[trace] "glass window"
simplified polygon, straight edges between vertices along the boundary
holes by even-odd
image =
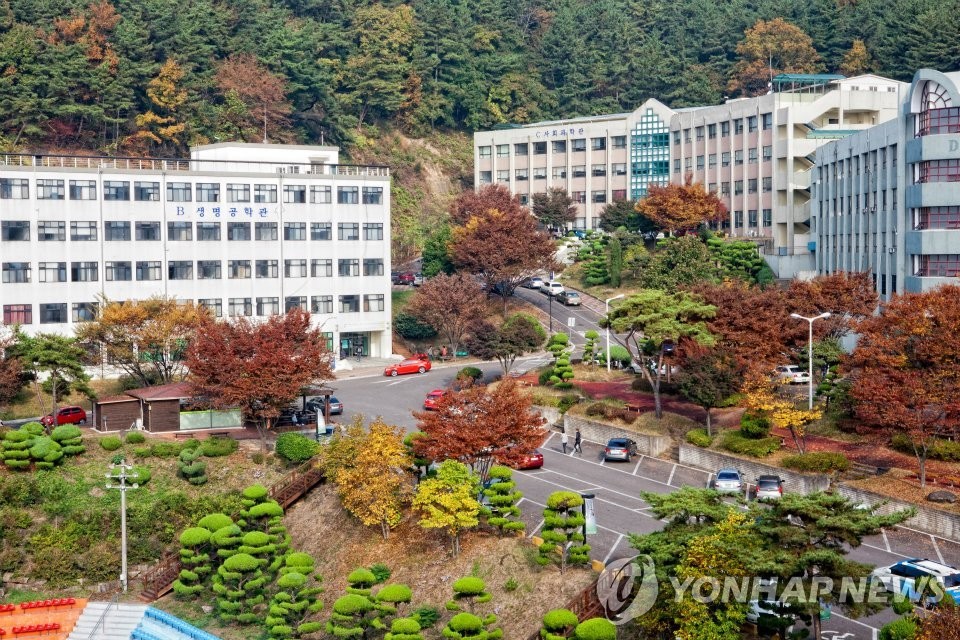
[[[606,175],[606,168],[605,164],[593,164],[591,167],[591,175],[594,177],[601,177]]]
[[[279,297],[256,297],[256,316],[262,316],[277,315],[279,312]]]
[[[62,221],[40,221],[38,224],[38,241],[66,241],[66,231],[65,227],[66,223]]]
[[[684,143],[689,143],[692,141],[691,130],[692,129],[687,128],[683,130]]]
[[[679,145],[681,140],[679,135],[681,135],[679,130],[675,130],[677,131],[673,131],[673,144],[675,145]]]
[[[284,240],[291,241],[306,241],[306,222],[286,222],[284,225]]]
[[[340,303],[340,313],[359,313],[359,295],[342,295],[339,297]]]
[[[762,221],[764,227],[772,227],[772,209],[762,209]]]
[[[228,241],[249,241],[251,238],[251,232],[250,223],[246,222],[228,222]]]
[[[626,189],[616,189],[612,191],[612,201],[616,202],[623,201],[627,200],[627,194]]]
[[[478,153],[480,158],[491,158],[492,147],[490,146],[478,146]]]
[[[322,296],[311,296],[311,313],[333,314],[333,295],[324,295]]]
[[[40,262],[38,270],[38,281],[41,283],[54,283],[67,281],[67,275],[66,262]]]
[[[138,241],[157,241],[161,240],[160,222],[135,222],[135,239]]]
[[[255,264],[257,278],[279,278],[278,265],[278,260],[257,260]]]
[[[729,121],[725,121],[720,123],[721,127],[721,137],[725,137],[729,136],[730,130],[730,125]]]
[[[284,185],[283,192],[283,203],[296,203],[301,204],[306,203],[306,199],[307,195],[306,190],[306,185]]]
[[[0,199],[21,199],[25,200],[29,199],[29,183],[28,179],[0,178]],[[91,199],[95,199],[95,192],[94,195]]]
[[[288,296],[285,299],[284,311],[288,312],[294,309],[306,309],[307,301],[307,296]]]
[[[27,262],[4,262],[2,265],[2,283],[31,283],[31,263]]]
[[[705,157],[702,155],[698,155],[696,158],[696,168],[699,170],[703,170],[705,165]]]
[[[606,192],[602,190],[591,191],[591,201],[594,203],[606,203]]]
[[[227,202],[234,203],[250,203],[250,185],[246,184],[235,184],[227,183]]]
[[[527,181],[529,178],[528,168],[523,168],[521,169],[515,169],[515,181]]]
[[[21,304],[17,305],[3,305],[3,322],[6,326],[32,324],[32,305],[28,304]]]
[[[138,181],[134,183],[134,199],[137,201],[160,201],[160,182],[142,182]]]
[[[492,183],[492,171],[480,171],[480,176],[479,180],[481,184],[487,184]]]
[[[290,278],[303,278],[307,277],[307,259],[289,259],[285,261],[285,277]]]
[[[363,226],[364,240],[375,241],[383,240],[383,223],[364,223]]]
[[[197,262],[197,279],[222,279],[222,271],[221,262],[218,260],[201,260]]]
[[[552,142],[552,149],[553,153],[566,153],[567,149],[567,145],[565,140],[556,140]]]
[[[196,186],[198,202],[220,202],[220,183],[198,183]]]
[[[573,165],[572,168],[572,174],[573,178],[579,178],[586,177],[586,165]]]
[[[514,146],[514,154],[518,156],[524,156],[528,155],[529,148],[527,143],[515,143]]]
[[[277,203],[277,185],[261,184],[254,184],[254,203]]]
[[[338,259],[338,275],[341,277],[348,277],[359,276],[360,273],[359,268],[359,259]]]
[[[743,180],[738,180],[734,182],[734,193],[735,195],[739,195],[743,193]]]
[[[243,317],[252,315],[252,302],[251,298],[228,298],[228,315],[231,317]]]
[[[311,262],[311,277],[332,277],[332,259],[313,259]]]
[[[141,281],[156,281],[161,279],[161,261],[138,261],[136,264],[136,280]]]
[[[40,324],[56,324],[67,323],[67,303],[43,303],[39,305]]]
[[[192,241],[192,225],[190,222],[182,221],[177,221],[173,222],[168,222],[168,241]]]
[[[252,277],[251,260],[228,260],[228,279],[249,279]]]
[[[217,318],[222,317],[223,312],[222,305],[222,299],[216,298],[218,299],[198,299],[198,306],[206,309],[211,315],[213,317]]]
[[[748,226],[753,227],[758,227],[758,210],[748,210]]]
[[[716,166],[717,162],[717,155],[715,154],[710,154],[708,157],[708,165],[710,168],[714,168]]]
[[[132,266],[130,261],[119,261],[115,262],[105,262],[105,279],[108,281],[128,281],[132,280]]]
[[[498,182],[509,182],[510,178],[510,174],[509,170],[497,170],[497,178]]]
[[[547,152],[547,142],[533,142],[533,149],[534,155],[545,155]]]
[[[586,138],[579,138],[577,139],[571,139],[571,148],[573,152],[580,152],[586,150]]]
[[[758,181],[756,178],[748,179],[748,193],[757,193]]]
[[[721,157],[721,165],[724,167],[728,167],[730,164],[730,160],[731,156],[730,152],[722,152]]]
[[[917,169],[916,174],[916,183],[941,182],[955,182],[960,181],[960,160],[954,159],[948,160],[936,160],[921,162],[914,165]]]
[[[103,192],[104,190],[103,199],[106,201],[130,201],[130,183],[127,181],[104,181]]]
[[[772,156],[772,145],[762,146],[762,154],[764,162],[771,160]]]
[[[554,167],[552,170],[552,175],[553,179],[565,179],[567,175],[566,167]]]
[[[710,139],[715,139],[717,135],[717,126],[718,125],[714,124],[707,125],[708,137]]]
[[[363,259],[363,276],[380,276],[384,275],[384,263],[382,259]]]
[[[571,200],[575,203],[582,204],[586,203],[586,191],[572,191],[571,194]]]
[[[220,241],[221,237],[221,224],[218,222],[196,222],[197,241]]]
[[[497,144],[496,147],[496,153],[497,157],[509,157],[509,144]]]
[[[679,159],[674,159],[674,170],[673,168],[674,173],[679,173],[681,170],[681,160]]]
[[[365,187],[362,188],[362,203],[369,205],[378,205],[382,204],[383,196],[383,187]]]
[[[699,126],[695,128],[696,141],[700,141],[704,139],[704,126]]]
[[[748,161],[750,164],[754,164],[758,162],[758,152],[757,148],[753,147],[748,149]]]
[[[764,130],[768,130],[772,128],[772,113],[765,113],[761,115],[762,123],[762,127]]]
[[[527,206],[529,201],[529,198],[528,194],[519,194],[518,196],[519,200],[519,204],[523,206]]]
[[[332,191],[330,186],[313,185],[310,187],[311,201],[313,203],[324,204],[328,204],[332,202]]]
[[[359,191],[358,187],[352,186],[345,187],[337,187],[338,200],[338,204],[358,204],[359,200]]]
[[[188,202],[192,201],[192,187],[191,183],[185,182],[167,182],[167,200],[171,202]]]
[[[734,163],[737,167],[743,164],[743,151],[739,149],[734,151]]]
[[[384,294],[366,294],[363,299],[364,307],[364,312],[377,312],[384,311],[385,308],[384,303]]]
[[[626,136],[622,135],[618,136],[611,136],[611,145],[613,149],[626,149]]]
[[[772,189],[772,177],[767,177],[762,178],[762,188],[763,192],[770,192]]]
[[[71,282],[91,282],[99,280],[98,273],[98,262],[87,261],[83,262],[71,262]]]
[[[533,167],[533,180],[545,180],[547,176],[547,171],[546,167]]]
[[[37,199],[59,200],[63,200],[65,195],[64,190],[64,180],[60,179],[37,179]]]
[[[344,241],[345,240],[351,241],[355,240],[359,240],[359,223],[338,223],[338,240]]]
[[[748,131],[753,132],[757,131],[758,125],[758,120],[757,116],[748,116]]]
[[[130,222],[126,221],[106,221],[104,225],[105,241],[127,241],[131,240],[131,235]]]
[[[193,261],[170,261],[168,264],[168,280],[193,280]]]
[[[326,222],[314,222],[310,224],[311,241],[327,241],[332,239],[332,223]]]
[[[739,228],[743,227],[743,211],[734,211],[734,227]]]
[[[260,241],[276,241],[278,238],[278,223],[274,222],[255,222],[255,240]]]
[[[734,134],[743,134],[743,119],[736,119],[732,122],[734,122]]]
[[[90,180],[69,180],[69,195],[71,200],[95,200],[97,197],[96,181]]]
[[[595,137],[591,139],[591,147],[593,151],[602,151],[606,149],[606,137]]]

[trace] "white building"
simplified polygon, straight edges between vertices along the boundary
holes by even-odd
[[[336,147],[225,143],[192,148],[190,160],[0,154],[0,304],[3,324],[20,324],[26,332],[72,333],[76,323],[92,318],[98,298],[116,301],[140,299],[159,294],[203,304],[217,317],[265,317],[296,306],[310,310],[333,350],[361,348],[365,356],[384,357],[391,355],[390,210],[390,179],[387,167],[339,165]]]

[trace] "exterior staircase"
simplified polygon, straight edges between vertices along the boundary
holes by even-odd
[[[129,640],[131,633],[141,624],[148,606],[142,605],[111,602],[89,602],[78,619],[67,640]]]

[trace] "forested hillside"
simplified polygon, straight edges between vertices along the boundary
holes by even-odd
[[[353,0],[0,0],[0,144],[2,148],[59,149],[79,148],[129,154],[176,154],[191,143],[230,140],[268,140],[335,143],[350,149],[364,126],[385,124],[415,136],[439,129],[473,130],[502,123],[630,110],[652,95],[674,106],[716,102],[740,89],[757,90],[736,80],[739,74],[772,66],[789,71],[791,42],[808,34],[818,55],[802,63],[802,69],[872,71],[906,80],[921,65],[950,70],[960,67],[960,11],[955,0],[423,0],[373,2]],[[738,48],[746,29],[777,16],[800,29]]]

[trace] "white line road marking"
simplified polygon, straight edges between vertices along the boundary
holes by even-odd
[[[528,537],[532,537],[536,535],[536,534],[541,528],[544,525],[545,521],[543,518],[539,523],[529,535]]]
[[[658,484],[665,486],[671,486],[661,481],[645,476],[642,476],[638,475],[639,478]],[[631,472],[616,468],[612,466],[606,466],[605,468],[619,473],[623,473],[627,475],[633,475]],[[597,466],[603,466],[602,464],[597,462],[593,462],[589,460],[583,459],[581,455],[580,458],[584,463],[591,464]]]
[[[936,539],[934,535],[930,535],[930,538],[937,555],[941,564],[946,564]]]
[[[666,484],[670,485],[672,484],[672,480],[678,465],[674,464],[671,471]]]
[[[610,549],[607,554],[604,558],[602,562],[603,562],[605,566],[609,559],[619,545],[624,537],[621,533],[614,544]]]
[[[601,525],[597,525],[597,528],[607,531],[611,533],[623,536],[629,535],[629,534],[605,527]],[[537,502],[529,499],[526,501],[546,509],[546,505]],[[543,525],[545,521],[541,521],[540,523],[534,531],[539,530]],[[534,535],[534,532],[529,535]]]
[[[851,618],[842,615],[831,610],[831,615],[847,621],[861,626],[874,631],[875,632],[879,630],[878,628]]]
[[[887,552],[890,552],[891,550],[890,544],[886,534],[886,531],[883,529],[881,529],[882,538]]]
[[[861,546],[884,552],[889,553],[892,555],[907,559],[908,558],[912,558],[917,556],[914,555],[905,555],[897,552],[893,552],[892,550],[883,548],[878,546],[865,543],[861,543],[860,547]]]
[[[631,475],[632,475],[636,476],[640,466],[642,464],[644,457],[645,456],[641,455],[640,458],[634,468]]]
[[[537,476],[536,479],[553,486],[558,487],[564,490],[580,493],[584,491],[595,491],[598,489],[582,489],[584,490],[575,489],[563,484],[549,481]],[[629,511],[633,510],[631,508],[619,503],[599,497],[595,497],[595,501],[605,503],[615,507]],[[642,515],[649,517],[648,514],[640,513]],[[604,491],[614,491],[605,489]],[[635,499],[642,502],[639,498]]]
[[[604,488],[593,490],[598,490],[619,495],[632,500],[640,502],[644,502],[640,497],[632,495],[604,487]],[[544,473],[551,473],[564,478],[576,481],[582,481],[576,477],[551,470],[545,470]],[[570,490],[569,487],[545,480],[544,481],[557,486],[561,486],[566,489]],[[523,474],[534,476],[539,478],[540,474]],[[623,505],[616,505],[625,508]]]

